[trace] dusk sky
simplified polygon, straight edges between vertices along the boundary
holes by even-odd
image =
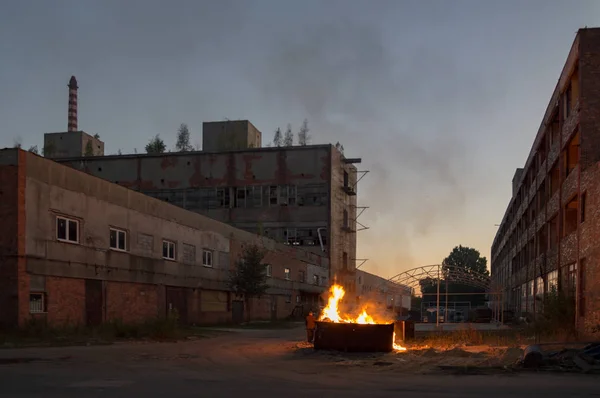
[[[189,124],[193,143],[201,142],[202,121],[248,118],[263,134],[263,145],[272,138],[274,129],[291,123],[295,132],[307,117],[313,144],[342,143],[347,156],[363,158],[359,169],[371,171],[358,185],[359,205],[371,206],[358,220],[371,228],[358,233],[358,258],[369,258],[363,269],[389,277],[415,266],[440,263],[453,247],[460,244],[476,248],[489,259],[490,246],[510,198],[514,169],[523,166],[578,28],[600,26],[600,0],[439,1],[339,1],[229,0],[199,1],[156,0],[56,1],[3,0],[0,5],[0,147],[13,146],[16,139],[25,147],[42,144],[45,132],[67,131],[67,82],[73,74],[79,81],[79,128],[104,139],[107,153],[142,151],[149,138],[159,133],[172,149],[180,122]]]

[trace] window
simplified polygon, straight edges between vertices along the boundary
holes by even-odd
[[[348,188],[349,186],[349,175],[347,171],[344,171],[343,176],[343,184],[344,188]]]
[[[271,277],[272,275],[272,265],[270,264],[265,264],[266,272],[267,277]]]
[[[304,283],[305,281],[305,271],[301,270],[299,272],[299,282],[300,282]]]
[[[235,202],[235,207],[246,207],[246,199],[249,195],[249,189],[245,187],[237,187],[239,188],[235,188],[236,193]]]
[[[277,205],[278,203],[278,186],[270,186],[269,189],[269,205]]]
[[[285,298],[285,302],[287,303],[291,303],[291,295],[286,295]]]
[[[564,118],[567,119],[570,115],[571,108],[572,104],[571,99],[572,101],[572,88],[570,83],[567,89],[564,94]]]
[[[347,209],[344,209],[343,212],[343,227],[345,228],[349,228],[348,216],[348,212]]]
[[[559,271],[555,270],[553,271],[548,273],[547,278],[547,282],[548,286],[547,288],[547,292],[550,292],[557,291],[558,287],[558,272]]]
[[[297,295],[296,298],[296,303],[298,304],[302,303],[302,297],[301,295]]]
[[[30,293],[29,303],[30,313],[43,313],[47,312],[46,305],[46,294],[41,292],[39,293]]]
[[[213,252],[209,250],[205,249],[203,249],[203,266],[208,267],[213,267]]]
[[[63,217],[57,216],[56,232],[57,240],[66,242],[77,243],[79,242],[79,222],[80,221]]]
[[[579,162],[579,132],[576,132],[574,136],[570,140],[566,148],[563,153],[563,157],[565,168],[565,176],[567,176],[572,172]]]
[[[110,248],[112,249],[124,251],[126,250],[126,231],[113,228],[110,228]]]
[[[313,275],[313,284],[315,285],[319,285],[319,276],[317,275]]]
[[[290,270],[289,268],[285,268],[284,271],[284,276],[286,280],[290,280]]]
[[[175,249],[176,244],[175,243],[171,241],[163,240],[163,258],[170,260],[175,260],[176,258],[176,247]]]
[[[217,203],[219,207],[224,208],[229,208],[230,206],[230,189],[228,188],[217,188],[216,192],[217,194]]]

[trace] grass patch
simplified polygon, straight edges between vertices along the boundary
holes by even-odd
[[[204,332],[197,328],[181,326],[176,316],[171,316],[164,319],[156,319],[138,323],[125,323],[119,320],[107,322],[97,327],[88,327],[76,325],[72,326],[50,327],[43,320],[31,319],[22,329],[0,333],[0,347],[7,348],[43,346],[102,345],[124,340],[173,341],[189,338],[202,338],[209,337],[214,334]]]
[[[478,345],[501,346],[517,346],[525,344],[531,344],[533,339],[524,329],[508,329],[484,331],[476,329],[467,324],[466,327],[462,329],[451,331],[416,332],[415,339],[411,343],[419,345],[427,345],[433,347],[449,347],[459,345]]]

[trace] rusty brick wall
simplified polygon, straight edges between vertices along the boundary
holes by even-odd
[[[581,31],[580,56],[580,99],[581,159],[580,164],[582,168],[581,179],[581,190],[586,193],[586,208],[585,221],[581,226],[580,249],[580,257],[585,259],[585,268],[580,276],[582,284],[583,309],[579,314],[584,316],[578,320],[584,336],[596,338],[600,335],[600,295],[595,287],[600,283],[600,163],[600,117],[600,29]]]
[[[58,327],[66,325],[85,325],[85,279],[53,277],[46,277],[47,311],[46,319],[49,325]]]
[[[140,323],[146,320],[158,318],[159,314],[158,293],[158,285],[115,282],[107,281],[105,286],[106,320],[120,320],[129,323]]]

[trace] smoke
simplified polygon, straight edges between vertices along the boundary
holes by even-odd
[[[384,266],[389,274],[414,264],[413,240],[426,238],[436,232],[436,226],[457,224],[464,215],[468,187],[464,182],[469,170],[469,143],[462,140],[458,126],[459,113],[476,112],[482,107],[478,102],[486,95],[485,88],[477,83],[477,74],[461,73],[452,60],[450,50],[434,50],[418,42],[408,45],[409,51],[399,54],[392,53],[392,43],[374,26],[345,20],[340,22],[313,27],[312,31],[279,36],[265,56],[261,67],[252,68],[251,78],[265,102],[282,112],[300,112],[309,118],[315,143],[342,142],[349,157],[363,157],[363,162],[358,168],[371,171],[358,185],[360,204],[370,207],[358,221],[374,228],[359,235],[359,245],[369,249],[365,256],[372,255],[372,259],[365,268]],[[460,103],[456,98],[468,99]]]

